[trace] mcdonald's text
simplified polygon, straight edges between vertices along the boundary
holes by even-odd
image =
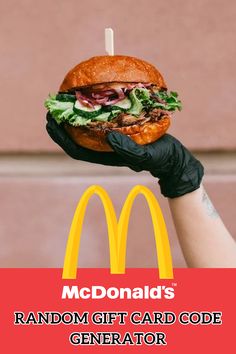
[[[61,298],[64,299],[81,299],[85,300],[90,299],[102,299],[106,298],[111,299],[123,299],[127,300],[144,299],[165,299],[170,300],[175,297],[175,290],[173,287],[169,287],[161,285],[157,285],[156,287],[151,287],[147,285],[140,287],[131,288],[127,287],[123,288],[111,287],[107,288],[103,286],[99,285],[95,285],[90,287],[84,287],[80,288],[74,285],[72,286],[64,285]]]
[[[77,350],[81,353],[130,353],[156,353],[161,350],[167,354],[177,353],[188,354],[210,353],[219,354],[225,353],[230,354],[235,353],[234,339],[235,317],[235,293],[234,289],[235,269],[175,269],[174,282],[157,278],[156,269],[144,268],[128,268],[125,274],[119,275],[110,274],[109,270],[104,268],[81,268],[77,280],[69,280],[61,279],[61,268],[42,269],[0,269],[3,290],[1,294],[1,353],[11,354],[19,353],[30,354],[47,353],[68,354],[73,353]],[[92,288],[96,295],[102,298],[92,299]],[[65,300],[61,298],[64,289]],[[145,300],[145,297],[155,297]]]

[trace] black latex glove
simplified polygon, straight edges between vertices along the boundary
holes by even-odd
[[[143,146],[137,144],[128,137],[117,132],[112,132],[108,134],[107,140],[115,152],[96,152],[80,147],[72,141],[65,131],[62,126],[58,125],[52,117],[48,113],[47,118],[48,122],[46,128],[51,138],[71,157],[77,159],[105,165],[118,166],[127,166],[137,172],[144,170],[149,171],[154,177],[158,177],[162,194],[167,197],[171,198],[178,197],[195,190],[199,188],[204,172],[203,166],[179,141],[169,134],[166,134],[154,143]]]
[[[78,145],[72,140],[64,129],[62,125],[58,125],[54,118],[53,118],[49,112],[47,112],[47,120],[46,129],[49,135],[55,143],[56,143],[71,157],[78,160],[90,162],[104,165],[115,166],[129,166],[129,164],[118,154],[114,152],[99,152],[90,150],[82,147]]]
[[[128,137],[124,135],[115,132],[111,132],[108,136],[107,140],[114,150],[117,153],[128,162],[132,162],[137,171],[145,170],[150,172],[154,177],[158,177],[161,189],[161,193],[166,197],[172,198],[181,196],[185,194],[193,191],[199,188],[204,173],[204,169],[202,165],[179,141],[169,134],[166,134],[154,143],[143,146],[137,144]]]

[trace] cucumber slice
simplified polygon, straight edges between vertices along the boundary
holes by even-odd
[[[130,100],[128,98],[124,98],[124,99],[118,102],[114,105],[113,106],[112,105],[113,109],[118,109],[127,110],[131,108],[131,104],[132,104]]]
[[[120,109],[116,109],[118,110],[112,110],[111,114],[109,118],[109,120],[111,120],[116,117],[116,116],[122,112],[122,110]]]
[[[83,117],[89,118],[93,118],[97,116],[102,113],[102,106],[100,105],[96,105],[93,107],[87,107],[83,105],[77,100],[74,105],[73,108],[74,112],[75,112]]]
[[[100,114],[93,118],[92,120],[95,121],[108,121],[108,119],[111,113],[110,112],[106,112],[101,114]]]
[[[75,103],[74,107],[79,110],[85,111],[88,112],[99,111],[97,110],[101,109],[101,105],[96,105],[93,107],[88,107],[84,106],[81,102],[77,100]]]
[[[67,94],[57,94],[56,96],[56,100],[63,102],[75,102],[76,100],[76,99],[75,95]]]
[[[77,127],[75,126],[85,126],[92,121],[90,120],[92,119],[88,119],[84,117],[79,116],[76,114],[74,114],[68,121],[70,125]]]

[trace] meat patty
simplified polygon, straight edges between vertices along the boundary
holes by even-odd
[[[148,112],[143,111],[139,117],[136,117],[132,115],[124,113],[121,113],[116,117],[110,121],[106,122],[97,121],[93,121],[86,126],[90,129],[101,129],[109,131],[110,129],[128,126],[135,125],[140,125],[144,124],[148,122],[156,122],[163,118],[163,117],[171,115],[170,114],[170,112],[167,112],[163,110],[156,108],[153,109]]]

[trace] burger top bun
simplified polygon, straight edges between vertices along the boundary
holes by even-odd
[[[59,91],[62,92],[66,92],[71,89],[79,87],[87,86],[101,83],[118,82],[131,82],[151,83],[156,85],[158,89],[167,88],[163,78],[159,71],[154,66],[147,62],[137,58],[128,56],[118,55],[112,56],[96,56],[82,62],[69,71],[61,85]]]

